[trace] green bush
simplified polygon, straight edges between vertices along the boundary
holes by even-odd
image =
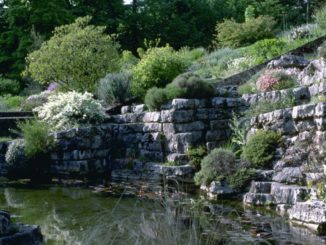
[[[20,92],[21,88],[20,84],[18,81],[10,79],[7,79],[3,77],[2,78],[0,74],[0,96],[7,95],[16,95]]]
[[[140,61],[133,70],[132,91],[134,95],[140,97],[144,97],[148,89],[155,87],[163,87],[167,84],[171,82],[176,76],[185,71],[187,64],[186,60],[179,55],[173,48],[168,46],[160,48],[151,48],[147,50]]]
[[[166,92],[166,89],[154,87],[148,90],[144,100],[148,108],[153,111],[154,110],[159,110],[162,105],[166,103],[167,103],[168,99]]]
[[[316,22],[319,26],[322,29],[326,29],[326,4],[325,4],[320,8],[318,8],[314,15],[314,18]]]
[[[276,110],[281,109],[288,108],[292,107],[296,105],[296,102],[294,97],[290,95],[287,96],[277,101],[273,101],[267,100],[261,101],[257,103],[251,105],[249,109],[245,112],[245,116],[249,118],[256,116]]]
[[[206,54],[206,50],[203,48],[201,48],[191,49],[187,47],[183,47],[178,51],[178,55],[183,59],[190,65],[193,62],[205,56]]]
[[[235,163],[236,158],[235,154],[231,151],[226,149],[218,148],[211,151],[201,162],[201,171],[197,172],[194,179],[196,184],[199,185],[203,184],[208,186],[212,181],[216,180],[220,180],[234,173],[236,169],[236,161]]]
[[[256,61],[256,63],[262,63],[266,61],[267,60],[271,59],[280,55],[283,53],[286,46],[286,42],[282,40],[278,39],[266,39],[259,41],[247,48],[246,47],[246,52],[252,56]]]
[[[131,90],[130,92],[131,82],[131,73],[123,72],[119,73],[117,73],[107,74],[106,77],[100,80],[97,89],[97,95],[99,99],[103,101],[106,105],[112,105],[126,102],[126,101],[132,97]]]
[[[44,42],[39,50],[34,51],[27,56],[26,61],[27,65],[23,76],[29,76],[40,83],[47,85],[52,82],[56,82],[60,84],[60,89],[67,91],[73,90],[83,92],[85,91],[94,92],[97,83],[100,78],[104,77],[106,73],[117,71],[120,67],[120,56],[118,52],[119,45],[115,42],[113,38],[105,33],[106,27],[102,27],[90,25],[91,17],[87,16],[81,18],[77,18],[74,23],[57,27],[54,31],[52,36],[48,41]]]
[[[268,167],[271,163],[274,156],[275,150],[280,144],[281,137],[278,133],[271,131],[262,131],[257,132],[249,138],[246,144],[243,148],[243,157],[251,163],[252,167]]]
[[[50,130],[48,125],[44,122],[35,120],[30,120],[32,121],[27,121],[19,123],[18,125],[19,127],[22,132],[25,143],[25,153],[28,158],[31,158],[36,157],[39,155],[45,154],[54,147],[54,139],[53,135],[50,134]]]
[[[167,85],[166,88],[169,99],[180,98],[188,98],[186,99],[196,98],[200,99],[201,98],[208,98],[213,97],[215,93],[213,84],[203,81],[199,76],[195,75],[192,73],[186,73],[180,75],[173,80],[173,82]]]
[[[206,145],[201,145],[197,147],[192,146],[188,148],[187,155],[189,159],[189,164],[193,166],[196,170],[200,170],[200,164],[202,160],[207,154],[207,150],[205,146]]]
[[[195,98],[207,98],[211,97],[215,94],[213,85],[200,79],[200,77],[191,73],[187,73],[180,75],[174,79],[172,83],[168,84],[164,89],[155,87],[147,91],[145,98],[145,103],[150,110],[154,110],[159,109],[162,105],[166,103],[170,100],[177,98],[184,98],[188,99]]]
[[[251,168],[239,168],[234,174],[230,175],[227,179],[228,184],[234,189],[238,191],[243,191],[251,182],[255,177],[256,176],[256,172],[255,169]]]
[[[237,23],[234,19],[229,19],[217,24],[216,28],[217,38],[217,43],[221,46],[235,48],[246,46],[254,43],[257,41],[268,38],[274,37],[274,28],[276,23],[272,17],[268,16],[261,16],[257,18],[247,19],[249,20],[243,23]]]
[[[0,111],[14,111],[19,110],[21,106],[25,99],[24,97],[20,96],[14,96],[6,95],[2,97],[0,97]]]

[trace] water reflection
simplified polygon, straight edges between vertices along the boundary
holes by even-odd
[[[133,244],[188,244],[193,245],[202,244],[201,236],[207,231],[198,228],[198,222],[214,222],[206,226],[218,236],[232,237],[234,241],[224,240],[230,244],[325,244],[324,240],[304,228],[291,226],[273,212],[255,209],[243,209],[242,205],[229,203],[209,204],[210,219],[191,221],[180,215],[182,225],[187,224],[187,229],[180,229],[179,225],[173,220],[175,210],[167,210],[160,202],[137,198],[119,198],[107,197],[95,194],[91,190],[79,188],[48,187],[40,189],[16,188],[6,188],[0,189],[2,193],[0,197],[0,208],[10,211],[18,222],[40,225],[46,240],[46,244],[71,245],[120,244],[124,245]],[[181,233],[182,238],[178,239]]]

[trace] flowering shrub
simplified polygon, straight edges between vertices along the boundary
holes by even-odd
[[[303,39],[303,38],[307,38],[312,35],[312,33],[317,27],[317,25],[315,24],[306,24],[308,25],[303,25],[295,28],[291,30],[289,34],[289,38],[292,40]]]
[[[256,83],[257,89],[262,92],[285,89],[293,87],[295,85],[295,81],[292,75],[281,69],[272,69],[270,70],[266,70],[258,79]]]
[[[51,126],[53,130],[62,130],[80,126],[81,125],[87,125],[95,123],[99,123],[103,121],[107,117],[105,113],[104,109],[98,101],[94,99],[92,94],[86,92],[84,93],[80,93],[74,91],[66,93],[59,93],[49,96],[47,103],[42,106],[35,108],[33,111],[37,112],[40,119],[46,122]]]
[[[240,72],[244,70],[254,66],[255,65],[255,61],[252,57],[248,57],[244,56],[246,57],[242,57],[231,60],[227,63],[228,70],[234,73]]]
[[[51,92],[47,90],[42,92],[41,93],[29,96],[24,102],[21,107],[22,110],[26,111],[30,111],[37,107],[41,106],[47,102],[49,97],[51,93]]]

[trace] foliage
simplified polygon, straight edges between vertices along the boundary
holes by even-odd
[[[112,105],[126,102],[126,101],[132,97],[131,90],[130,92],[131,82],[131,73],[123,72],[119,72],[121,73],[114,73],[108,74],[103,78],[100,80],[97,89],[97,95],[99,99],[103,101],[106,105]]]
[[[26,156],[29,158],[37,157],[38,156],[46,153],[54,147],[54,139],[53,135],[50,134],[50,130],[49,125],[41,121],[35,120],[30,120],[28,121],[22,122],[18,124],[18,126],[22,132],[25,144],[25,148],[24,148]]]
[[[227,71],[228,75],[230,75],[235,74],[252,67],[255,65],[256,65],[255,60],[253,57],[247,56],[243,56],[245,57],[236,58],[232,60],[230,60],[227,64]]]
[[[101,104],[93,98],[92,94],[86,92],[82,94],[74,91],[70,92],[64,93],[59,93],[49,96],[47,103],[41,106],[34,109],[33,111],[37,112],[39,118],[50,125],[53,130],[60,130],[67,129],[80,126],[81,125],[88,125],[103,122],[107,117]]]
[[[207,150],[205,146],[206,145],[201,145],[197,147],[192,146],[188,148],[187,155],[189,159],[189,164],[195,167],[196,170],[200,170],[200,165],[202,160],[207,154]]]
[[[217,36],[216,34],[217,41],[220,46],[234,48],[246,46],[255,43],[255,42],[263,39],[270,38],[274,36],[274,28],[276,23],[272,17],[268,16],[260,16],[257,18],[250,19],[243,23],[238,23],[233,19],[228,19],[223,22],[217,24],[216,29]]]
[[[13,96],[8,95],[0,97],[0,111],[12,111],[19,110],[21,105],[23,102],[25,98],[21,96]]]
[[[179,166],[180,164],[178,162],[172,161],[168,161],[163,164],[166,166]]]
[[[6,142],[11,141],[14,139],[10,137],[0,137],[0,142]]]
[[[175,51],[171,47],[167,46],[166,47],[156,48],[152,48],[148,49],[140,61],[133,70],[132,92],[137,96],[141,97],[145,96],[147,90],[153,87],[163,87],[174,79],[178,75],[183,72],[186,68],[186,61]]]
[[[326,59],[326,42],[324,42],[318,49],[318,55],[321,59],[322,58]]]
[[[299,26],[292,29],[291,30],[289,34],[289,36],[290,40],[294,40],[308,38],[311,36],[312,36],[313,31],[318,27],[314,24],[308,24],[300,26]]]
[[[240,119],[234,114],[230,122],[230,127],[232,131],[231,143],[235,149],[235,154],[239,156],[241,155],[242,151],[242,149],[246,143],[246,128],[244,123],[246,123],[244,121],[240,121]]]
[[[22,110],[27,111],[31,111],[35,108],[44,105],[48,100],[48,98],[51,94],[51,92],[47,91],[43,91],[43,92],[29,96],[22,104],[21,106]]]
[[[271,69],[269,70],[265,70],[262,74],[258,79],[256,83],[257,89],[262,92],[265,92],[275,90],[279,90],[291,88],[295,86],[296,84],[295,80],[294,80],[293,76],[289,75],[285,70],[279,69]]]
[[[168,101],[166,90],[162,88],[152,87],[154,88],[152,88],[148,90],[146,95],[144,101],[147,107],[151,110],[156,110],[160,109],[160,107]]]
[[[260,167],[264,168],[269,166],[274,156],[275,150],[280,144],[281,140],[281,135],[275,132],[271,131],[266,131],[262,130],[255,133],[255,134],[250,136],[246,144],[243,148],[243,157],[251,163],[252,167]]]
[[[139,61],[139,59],[134,56],[131,51],[124,50],[122,53],[120,62],[121,70],[123,71],[127,71],[134,68],[134,67]]]
[[[65,25],[55,28],[53,35],[47,42],[43,43],[40,49],[29,54],[26,59],[27,65],[24,75],[29,76],[43,84],[49,84],[54,81],[60,84],[60,88],[64,90],[89,91],[94,91],[98,79],[104,77],[107,72],[116,71],[119,67],[119,55],[117,50],[118,46],[111,36],[104,34],[105,27],[98,27],[90,25],[91,17],[88,16],[83,18],[77,18],[73,24]]]
[[[0,96],[7,95],[16,95],[20,92],[21,88],[20,83],[16,80],[8,79],[1,76],[0,77]]]
[[[177,98],[184,98],[188,99],[195,98],[208,98],[214,96],[214,89],[213,85],[200,79],[200,77],[191,73],[186,73],[180,75],[174,79],[172,83],[168,84],[164,89],[155,87],[149,90],[146,94],[145,99],[145,103],[150,110],[154,110],[159,109],[162,105],[166,103],[170,100]]]
[[[227,75],[226,72],[228,69],[228,63],[235,59],[243,57],[243,55],[241,51],[234,49],[227,48],[224,48],[216,50],[215,51],[205,56],[197,61],[191,66],[190,66],[189,70],[196,74],[200,75],[201,77],[208,78],[218,78],[223,77]]]
[[[236,169],[235,163],[236,157],[232,151],[221,148],[218,148],[211,151],[201,162],[201,170],[196,173],[194,180],[197,185],[202,185],[200,184],[209,185],[213,181],[219,179],[224,178],[234,173]]]
[[[251,105],[249,109],[245,112],[246,117],[250,117],[249,118],[260,115],[261,114],[270,112],[276,110],[280,109],[289,108],[295,106],[296,104],[295,98],[291,95],[288,95],[288,96],[281,98],[280,99],[276,101],[264,100]]]
[[[231,187],[236,190],[241,191],[249,185],[256,175],[256,173],[255,169],[251,168],[239,168],[236,172],[227,178],[228,183],[230,186]]]
[[[286,46],[286,42],[282,40],[278,39],[266,39],[259,41],[247,48],[247,52],[255,59],[258,64],[270,59],[271,59],[280,55],[283,53]]]
[[[9,144],[8,149],[5,156],[6,162],[10,167],[15,168],[23,168],[27,161],[27,158],[25,152],[25,143],[23,139],[19,139],[13,141]]]
[[[317,9],[317,10],[314,15],[314,18],[316,22],[320,27],[320,28],[325,29],[326,27],[326,4],[323,4],[323,6]]]
[[[246,22],[250,21],[255,18],[255,9],[252,5],[248,5],[245,11],[245,20]]]
[[[186,61],[187,61],[188,65],[189,65],[193,64],[191,63],[205,56],[206,54],[206,50],[203,48],[199,48],[191,49],[187,47],[183,47],[178,51],[178,55],[183,59]]]

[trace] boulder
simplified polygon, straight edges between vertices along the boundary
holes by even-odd
[[[321,59],[323,58],[316,60],[310,62],[310,63],[299,75],[299,81],[301,85],[306,86],[313,85],[311,84],[322,82],[326,79],[326,63],[325,59]]]
[[[321,201],[309,201],[305,202],[299,202],[294,204],[293,207],[288,210],[289,218],[296,223],[303,225],[315,231],[320,235],[326,235],[326,203],[325,203]]]
[[[274,182],[271,187],[271,195],[273,195],[274,199],[274,204],[294,204],[298,202],[301,202],[307,199],[309,195],[310,191],[307,187],[286,185]]]
[[[243,200],[244,204],[247,204],[257,206],[267,206],[272,205],[274,204],[274,200],[272,195],[271,194],[263,193],[250,193],[250,192],[245,194]]]
[[[200,189],[206,192],[207,196],[211,199],[215,199],[219,197],[225,197],[233,194],[236,192],[224,181],[213,181],[209,186],[203,185],[201,185]]]
[[[286,68],[284,69],[291,68],[297,68],[302,69],[309,65],[309,61],[305,59],[305,58],[301,56],[291,55],[284,55],[279,58],[279,59],[269,62],[267,66],[269,69],[280,68]]]
[[[305,179],[305,177],[301,169],[301,167],[286,167],[281,170],[281,171],[276,173],[273,177],[273,181],[281,183],[294,184],[300,184],[304,183]]]

